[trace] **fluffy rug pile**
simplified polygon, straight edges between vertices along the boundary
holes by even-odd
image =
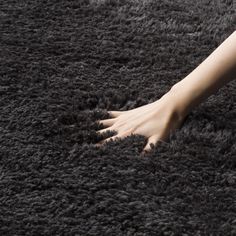
[[[9,235],[144,235],[236,235],[236,136],[235,81],[228,83],[190,113],[184,123],[181,129],[171,135],[168,142],[161,143],[142,159],[140,152],[146,143],[146,138],[140,135],[129,136],[122,140],[111,142],[98,149],[94,144],[103,138],[96,135],[96,130],[101,129],[94,121],[108,118],[107,110],[128,110],[149,103],[158,99],[196,67],[221,43],[235,30],[235,16],[233,0],[199,1],[178,0],[174,1],[136,0],[41,0],[29,1],[4,0],[0,4],[0,206],[0,235]]]

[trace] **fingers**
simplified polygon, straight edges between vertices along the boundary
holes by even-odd
[[[113,136],[99,142],[100,143],[95,144],[95,146],[100,146],[107,142],[111,141],[112,140],[114,141],[115,140],[124,138],[132,134],[134,134],[134,131],[133,133],[131,128],[130,130],[128,130],[120,134],[120,133],[117,134]]]
[[[97,134],[102,134],[109,131],[112,131],[111,127],[110,127],[96,131]]]
[[[95,144],[95,146],[99,146],[98,147],[106,143],[107,142],[112,141],[110,140],[115,140],[122,137],[122,136],[118,134],[116,135],[115,135],[106,139],[99,142],[100,143]]]
[[[107,111],[108,113],[112,118],[101,120],[97,120],[97,123],[100,124],[101,124],[106,127],[112,126],[117,120],[116,118],[118,117],[126,111]]]
[[[112,126],[116,121],[116,118],[112,118],[114,119],[110,119],[98,120],[97,123],[100,124],[101,124],[106,127]]]
[[[156,146],[159,141],[161,142],[165,142],[164,139],[161,139],[160,136],[154,135],[156,136],[151,136],[148,140],[146,145],[141,153],[141,155],[143,155],[149,152]],[[132,134],[132,132],[128,131],[127,131],[122,134],[118,134],[101,141],[100,142],[95,144],[95,146],[99,147],[110,141],[115,141],[119,139],[121,139],[127,137],[127,136]],[[106,130],[108,129],[103,129]],[[104,130],[103,132],[105,132]]]
[[[119,116],[125,112],[126,111],[108,111],[108,114],[113,118],[115,118]]]
[[[143,154],[152,150],[152,147],[153,149],[155,145],[156,146],[157,141],[161,139],[160,138],[159,136],[151,136],[148,140],[148,141],[142,152],[142,154]]]

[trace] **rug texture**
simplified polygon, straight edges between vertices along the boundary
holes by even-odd
[[[171,1],[139,0],[5,0],[0,2],[0,206],[0,235],[100,235],[117,236],[130,235],[140,236],[159,235],[236,235],[236,97],[236,82],[232,81],[220,89],[197,107],[188,115],[181,129],[170,135],[168,142],[161,142],[143,159],[140,153],[147,141],[145,137],[140,135],[133,135],[117,141],[112,141],[100,148],[94,147],[95,143],[104,139],[95,132],[102,127],[94,121],[108,118],[108,110],[129,110],[154,101],[162,97],[174,84],[182,79],[195,68],[219,45],[235,30],[235,0]]]

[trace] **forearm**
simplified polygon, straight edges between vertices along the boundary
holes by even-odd
[[[173,98],[175,101],[175,107],[180,115],[184,117],[195,107],[209,96],[214,93],[221,87],[230,81],[236,78],[236,31],[235,31],[219,46],[197,67],[188,75],[183,79],[174,85],[171,89],[169,93],[173,94]]]

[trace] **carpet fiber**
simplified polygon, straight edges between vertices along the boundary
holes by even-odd
[[[235,80],[227,84],[193,110],[187,117],[181,129],[170,135],[168,142],[162,142],[142,159],[140,153],[146,143],[146,137],[139,135],[133,135],[121,140],[108,143],[99,149],[93,145],[104,137],[96,135],[96,130],[103,128],[94,121],[108,118],[107,110],[129,110],[154,101],[160,98],[177,82],[186,76],[235,30],[235,5],[233,0],[170,1],[140,0],[33,0],[5,0],[0,3],[0,202],[0,235],[137,235],[236,235],[236,128],[236,99]]]

